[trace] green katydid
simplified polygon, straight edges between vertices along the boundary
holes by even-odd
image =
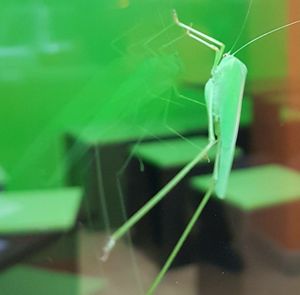
[[[171,191],[208,152],[213,146],[217,145],[217,153],[211,186],[201,201],[183,233],[167,260],[165,264],[147,292],[148,295],[153,294],[162,279],[172,263],[202,212],[211,195],[214,193],[220,198],[225,198],[227,186],[233,160],[238,130],[244,90],[247,73],[247,66],[234,56],[235,54],[254,42],[275,32],[300,22],[300,20],[295,21],[286,25],[279,27],[257,37],[244,45],[232,54],[228,53],[224,54],[225,45],[219,41],[198,31],[192,27],[180,22],[175,11],[173,13],[174,20],[177,25],[185,30],[190,37],[215,51],[215,58],[211,73],[211,77],[205,86],[205,97],[208,116],[208,143],[206,147],[172,179],[141,208],[129,218],[127,222],[113,233],[110,238],[104,249],[104,254],[102,258],[105,261],[117,241],[133,226]]]

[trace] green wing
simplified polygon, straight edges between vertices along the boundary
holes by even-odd
[[[224,57],[207,86],[207,90],[206,93],[210,95],[213,102],[213,110],[215,121],[218,126],[217,134],[218,140],[218,157],[216,161],[214,173],[216,180],[215,192],[218,197],[223,198],[225,197],[229,177],[233,162],[238,131],[245,83],[247,72],[247,68],[243,63],[233,56],[228,56]]]

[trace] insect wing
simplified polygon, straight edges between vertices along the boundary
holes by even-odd
[[[215,93],[217,97],[216,105],[218,105],[217,109],[219,120],[219,158],[217,164],[216,171],[217,179],[215,191],[217,196],[224,199],[226,193],[229,177],[231,170],[234,157],[237,137],[240,119],[240,116],[247,72],[246,66],[239,60],[233,56],[226,56],[221,62],[216,71],[214,79]]]

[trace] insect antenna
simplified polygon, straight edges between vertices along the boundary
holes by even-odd
[[[229,55],[234,48],[240,39],[242,35],[243,31],[244,32],[246,25],[248,21],[249,15],[252,7],[253,1],[254,0],[250,0],[246,15],[244,19],[244,21],[241,29],[240,30],[239,35],[238,33],[237,37],[229,51]]]
[[[245,44],[233,53],[232,55],[236,55],[237,53],[250,45],[255,42],[259,40],[268,36],[269,35],[286,28],[294,25],[300,23],[300,19],[282,26],[278,27],[260,35],[251,40]]]

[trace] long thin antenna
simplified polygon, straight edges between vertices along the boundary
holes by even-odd
[[[240,30],[240,31],[237,37],[229,51],[229,55],[230,53],[234,48],[240,39],[243,32],[244,32],[249,16],[252,6],[253,2],[253,0],[250,0],[247,12],[245,17],[244,20],[242,27]]]
[[[296,24],[299,23],[300,23],[300,20],[296,20],[296,21],[290,23],[279,27],[270,31],[267,32],[251,40],[245,44],[237,50],[231,55],[234,55],[238,53],[238,52],[247,47],[251,44],[269,35],[285,28]]]

